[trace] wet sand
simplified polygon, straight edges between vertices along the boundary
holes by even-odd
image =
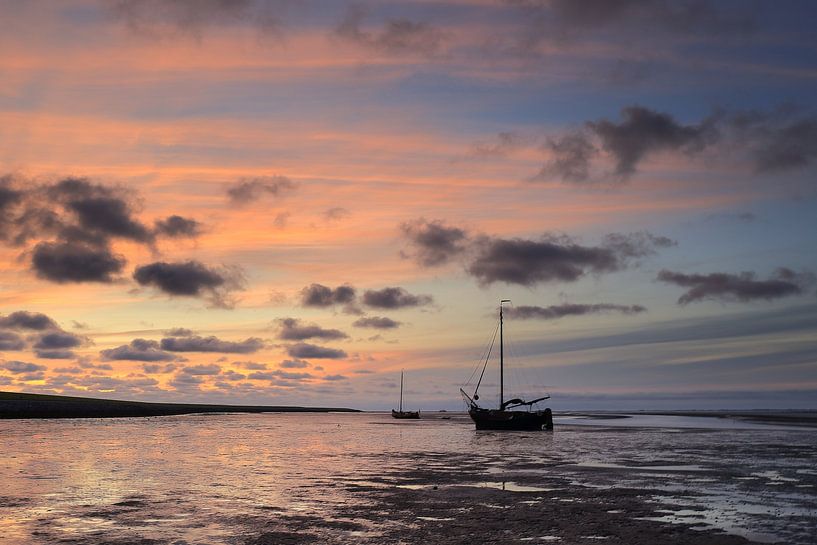
[[[0,515],[19,519],[0,538],[0,543],[89,545],[450,544],[503,544],[507,543],[725,545],[759,543],[810,545],[817,534],[817,478],[814,436],[810,430],[635,429],[561,424],[555,432],[474,432],[466,415],[447,413],[412,422],[395,421],[387,415],[335,415],[331,421],[320,415],[245,415],[69,422],[38,421],[34,437],[39,439],[38,454],[7,473],[19,483],[13,496],[0,494]],[[62,444],[78,436],[76,463],[61,464],[56,454],[43,464],[52,444]],[[18,445],[31,443],[26,428],[17,426]],[[58,442],[43,433],[65,433]],[[88,448],[88,439],[99,441],[97,446]]]

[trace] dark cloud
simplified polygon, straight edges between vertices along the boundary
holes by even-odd
[[[278,320],[279,328],[278,338],[286,340],[304,340],[314,338],[329,340],[349,338],[347,334],[337,329],[324,329],[317,325],[302,325],[298,319],[292,318],[284,318]]]
[[[244,204],[255,201],[265,195],[280,196],[295,189],[297,185],[294,181],[284,176],[272,176],[270,177],[261,177],[249,179],[243,179],[231,185],[227,189],[227,194],[231,203],[236,204]]]
[[[631,106],[621,110],[622,121],[618,123],[605,119],[588,123],[586,127],[597,136],[603,149],[610,154],[615,163],[614,176],[622,180],[626,180],[635,173],[638,163],[649,154],[662,151],[678,151],[689,154],[698,153],[718,140],[719,135],[713,119],[706,119],[698,125],[681,125],[670,115],[650,110],[640,106]]]
[[[219,365],[215,364],[201,364],[199,365],[187,366],[180,368],[180,373],[191,375],[204,376],[209,376],[221,374],[221,369]]]
[[[186,218],[178,215],[171,215],[165,219],[156,221],[154,227],[154,231],[157,235],[172,238],[194,238],[198,236],[202,233],[202,224],[194,219],[190,218]]]
[[[816,281],[812,273],[798,273],[786,268],[778,268],[768,280],[758,280],[753,272],[744,272],[739,274],[721,273],[699,274],[687,274],[665,270],[659,272],[657,280],[690,289],[677,300],[679,304],[684,305],[693,302],[709,300],[748,302],[755,300],[769,300],[801,294]]]
[[[275,370],[270,373],[274,378],[278,378],[286,380],[309,380],[315,377],[311,373],[303,372],[295,372],[279,370]]]
[[[469,240],[467,232],[460,228],[446,226],[441,220],[427,221],[423,218],[409,222],[403,223],[400,228],[403,235],[414,248],[414,252],[405,254],[417,261],[420,265],[428,267],[442,265],[466,251]]]
[[[398,328],[402,323],[386,317],[364,317],[355,321],[352,325],[356,327],[382,329],[391,329]]]
[[[22,311],[17,311],[0,318],[0,328],[17,329],[29,329],[38,331],[52,329],[60,329],[55,321],[47,315],[41,313]]]
[[[206,28],[212,26],[223,26],[240,24],[249,25],[265,33],[279,33],[282,23],[282,16],[288,3],[287,0],[118,0],[105,6],[116,18],[126,24],[128,28],[135,32],[153,37],[181,34],[187,34],[200,38]]]
[[[134,339],[128,345],[124,345],[111,349],[102,350],[99,357],[107,361],[122,360],[151,362],[162,361],[171,361],[179,359],[176,355],[161,349],[157,341],[142,339]]]
[[[642,232],[627,235],[615,234],[608,235],[600,246],[583,246],[564,236],[545,235],[539,240],[515,239],[505,239],[482,237],[476,241],[476,254],[466,270],[483,286],[498,282],[531,286],[544,282],[573,282],[590,273],[595,274],[609,273],[624,269],[635,259],[655,253],[655,247],[665,247],[675,243],[669,239]]]
[[[76,357],[76,355],[73,351],[69,350],[62,350],[58,349],[50,350],[36,349],[35,354],[38,358],[47,359],[70,359]]]
[[[253,337],[248,338],[243,341],[234,342],[221,340],[214,336],[205,337],[199,336],[191,336],[189,337],[168,337],[161,340],[160,346],[162,350],[173,352],[199,352],[222,353],[252,353],[256,352],[264,347],[264,343],[261,339]]]
[[[153,286],[171,296],[204,296],[216,307],[230,307],[233,303],[230,297],[233,290],[241,289],[243,284],[243,278],[239,270],[222,268],[218,269],[209,267],[197,261],[191,261],[175,263],[159,262],[137,267],[132,277],[142,286]]]
[[[123,271],[126,260],[111,249],[115,240],[128,240],[153,248],[156,235],[173,236],[191,235],[199,230],[196,221],[174,215],[157,223],[156,230],[150,229],[138,219],[139,200],[133,192],[123,187],[95,183],[86,178],[70,177],[43,184],[33,180],[5,176],[0,179],[0,239],[12,246],[19,247],[34,243],[23,255],[30,256],[32,269],[40,278],[59,283],[99,282],[110,283]]]
[[[347,353],[342,350],[319,346],[306,343],[298,343],[287,346],[286,350],[289,355],[294,358],[327,359],[341,359],[347,357]]]
[[[0,351],[16,351],[23,350],[27,346],[25,341],[18,334],[11,331],[0,331]]]
[[[759,174],[790,171],[805,168],[817,164],[817,117],[786,106],[768,112],[756,111],[719,112],[705,118],[698,123],[685,125],[675,120],[671,115],[635,105],[622,109],[620,122],[603,119],[586,122],[582,128],[549,138],[544,146],[551,157],[534,179],[545,180],[555,176],[565,182],[590,184],[628,181],[637,171],[639,164],[654,154],[662,152],[691,156],[716,146],[722,156],[738,154],[738,160],[753,165],[753,170]],[[606,157],[613,162],[612,170],[607,171],[601,166]]]
[[[333,375],[326,375],[322,377],[323,380],[328,381],[339,381],[346,380],[349,378],[345,376],[340,374],[335,374]]]
[[[404,18],[388,19],[384,24],[382,28],[376,31],[364,30],[363,23],[367,15],[367,10],[359,6],[350,6],[343,21],[337,26],[336,33],[340,37],[364,47],[388,54],[410,54],[428,56],[433,56],[438,52],[443,44],[445,36],[441,31],[428,23],[415,21]]]
[[[629,315],[644,312],[648,309],[640,305],[622,305],[601,303],[599,304],[579,304],[563,303],[563,304],[545,307],[533,306],[517,306],[506,309],[505,313],[509,318],[526,320],[529,319],[552,320],[558,319],[567,316],[578,316],[582,315],[614,312]]]
[[[72,242],[41,242],[35,246],[32,255],[32,266],[38,277],[57,283],[71,283],[94,282],[110,283],[122,270],[125,264],[125,259],[112,253],[110,248]]]
[[[546,179],[551,176],[555,176],[567,182],[578,183],[586,182],[590,179],[592,162],[598,153],[598,149],[591,140],[590,136],[585,131],[576,131],[562,136],[548,139],[545,145],[552,157],[540,172],[537,178]]]
[[[782,172],[804,168],[817,162],[817,117],[810,115],[803,115],[794,107],[784,106],[770,112],[752,111],[737,112],[727,118],[728,128],[732,131],[736,145],[745,147],[756,172],[761,173]]]
[[[228,370],[222,373],[222,377],[227,380],[234,381],[238,381],[243,380],[248,377],[244,374],[236,372],[232,370]]]
[[[81,337],[67,332],[55,331],[34,336],[33,340],[34,342],[33,347],[36,349],[47,350],[73,348],[83,345],[86,340]]]
[[[120,198],[107,197],[89,197],[68,201],[67,205],[78,217],[80,226],[85,230],[105,236],[117,237],[134,240],[138,242],[148,243],[153,240],[153,235],[145,226],[132,217],[132,213],[127,202]]]
[[[367,290],[363,295],[362,300],[364,304],[370,307],[384,309],[396,309],[429,305],[433,303],[433,298],[429,295],[415,295],[411,294],[401,287],[387,287],[380,290]]]
[[[40,371],[44,371],[48,368],[46,366],[37,364],[13,360],[11,361],[7,361],[0,364],[0,367],[13,374],[34,373]]]
[[[244,361],[242,362],[232,362],[236,365],[249,370],[262,370],[267,369],[267,364],[258,362],[248,361]]]
[[[295,368],[305,368],[310,366],[309,362],[303,360],[295,359],[290,360],[283,360],[279,365],[280,368],[288,369]]]
[[[508,39],[513,45],[510,49],[513,53],[529,55],[539,52],[539,46],[544,43],[558,43],[564,47],[590,39],[597,39],[600,34],[620,47],[643,54],[663,45],[670,37],[699,36],[724,38],[732,36],[742,37],[750,34],[756,28],[752,4],[730,6],[724,10],[724,5],[713,0],[583,0],[579,2],[571,0],[505,0],[516,9],[523,22]]]
[[[160,373],[165,374],[174,372],[178,367],[176,364],[171,363],[162,365],[153,363],[154,364],[143,364],[142,367],[145,373],[156,374]]]
[[[266,380],[270,381],[275,379],[275,375],[271,372],[267,371],[262,372],[258,371],[248,374],[247,378],[251,380]]]
[[[314,283],[309,286],[301,289],[301,304],[306,307],[327,307],[337,305],[350,305],[354,303],[356,299],[356,290],[352,286],[346,285],[339,286],[333,289],[317,283]]]

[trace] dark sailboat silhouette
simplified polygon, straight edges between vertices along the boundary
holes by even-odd
[[[392,408],[392,417],[398,419],[419,419],[420,417],[419,411],[403,411],[403,372],[401,369],[400,393],[399,410],[396,411]]]
[[[515,398],[504,401],[504,349],[502,304],[510,301],[501,299],[499,312],[500,350],[500,403],[498,409],[489,409],[480,407],[477,403],[479,396],[477,392],[485,370],[485,365],[475,389],[473,396],[469,396],[461,387],[460,391],[468,404],[468,412],[475,424],[477,430],[553,430],[552,411],[548,408],[541,410],[532,411],[532,405],[550,398],[549,394],[531,401],[526,401],[520,398]],[[527,410],[509,410],[517,407],[527,407]]]

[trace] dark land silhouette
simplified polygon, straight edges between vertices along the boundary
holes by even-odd
[[[161,416],[206,413],[257,413],[280,412],[359,412],[355,409],[327,407],[275,406],[173,403],[157,403],[65,396],[7,392],[0,392],[0,419],[43,418],[100,418]]]

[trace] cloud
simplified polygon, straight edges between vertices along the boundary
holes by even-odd
[[[154,227],[154,232],[158,235],[173,238],[194,238],[198,236],[202,233],[202,224],[194,219],[190,218],[186,218],[178,215],[171,215],[165,219],[156,221]]]
[[[279,365],[280,368],[288,369],[295,368],[305,368],[310,366],[309,362],[303,360],[297,359],[293,359],[291,360],[283,360]]]
[[[345,218],[349,217],[351,213],[346,208],[340,207],[334,207],[324,211],[323,216],[328,221],[338,221]]]
[[[65,242],[41,242],[35,246],[32,256],[32,267],[39,278],[58,283],[72,283],[93,282],[110,283],[122,270],[125,264],[125,259],[112,253],[108,247],[97,247],[83,243]]]
[[[296,183],[290,179],[284,176],[273,176],[269,177],[260,177],[240,180],[228,186],[227,191],[228,198],[231,203],[241,205],[256,201],[265,195],[277,197],[292,191],[297,187]]]
[[[625,180],[635,173],[637,164],[647,155],[660,151],[679,151],[689,154],[698,153],[718,140],[719,134],[712,119],[706,119],[698,125],[682,125],[669,115],[638,106],[623,108],[621,112],[622,121],[618,123],[604,119],[586,124],[600,140],[601,147],[613,157],[615,162],[614,175]]]
[[[248,361],[241,362],[233,362],[233,364],[246,369],[251,370],[262,370],[267,369],[267,364],[258,362]]]
[[[415,295],[411,294],[401,287],[387,287],[380,290],[367,290],[363,295],[362,300],[364,304],[370,307],[384,309],[396,309],[429,305],[433,303],[433,298],[429,295]]]
[[[26,348],[26,342],[16,333],[9,331],[0,331],[0,351],[18,351]]]
[[[171,352],[199,352],[222,353],[252,353],[256,352],[264,347],[264,343],[261,339],[254,337],[247,338],[243,341],[234,342],[221,340],[214,336],[205,337],[199,336],[191,336],[189,337],[167,337],[162,339],[160,345],[161,349]]]
[[[207,27],[241,24],[250,25],[265,33],[279,34],[285,9],[288,2],[284,0],[118,0],[106,6],[115,17],[124,23],[132,31],[154,37],[181,34],[186,34],[199,38]]]
[[[40,371],[44,371],[48,368],[46,366],[37,364],[13,360],[4,362],[0,366],[2,368],[13,374],[34,373]]]
[[[201,365],[186,366],[181,368],[179,372],[190,375],[203,376],[209,376],[221,374],[221,368],[216,364],[199,364]]]
[[[311,373],[303,372],[294,372],[279,370],[275,370],[270,373],[274,378],[278,378],[286,380],[307,380],[315,377]]]
[[[543,282],[560,281],[573,282],[589,273],[598,274],[621,270],[640,258],[655,254],[657,249],[675,246],[676,242],[666,237],[654,235],[645,231],[627,234],[607,234],[599,246],[582,246],[569,237],[545,234],[538,241],[519,238],[505,239],[483,235],[470,235],[462,229],[443,225],[440,221],[428,221],[420,219],[402,225],[403,234],[415,248],[414,258],[421,266],[432,267],[445,262],[456,256],[464,256],[466,272],[484,286],[497,282],[530,286]],[[364,303],[369,304],[365,297],[373,292],[365,292]],[[387,305],[380,308],[397,308]]]
[[[180,337],[192,336],[196,333],[194,331],[188,328],[176,327],[177,328],[172,328],[163,332],[166,336]]]
[[[111,349],[102,350],[99,355],[103,360],[108,361],[122,360],[152,362],[161,361],[173,361],[179,359],[176,355],[161,349],[159,343],[156,341],[138,338],[131,341],[128,345],[124,345]]]
[[[298,319],[292,318],[284,318],[278,320],[279,328],[278,338],[286,340],[304,340],[314,338],[329,340],[349,338],[347,334],[337,329],[326,329],[322,328],[317,325],[302,325]]]
[[[364,30],[362,26],[367,14],[366,10],[360,6],[353,5],[348,8],[346,15],[336,30],[336,34],[342,38],[363,47],[387,54],[401,54],[420,55],[428,57],[434,56],[440,49],[443,44],[445,37],[441,31],[428,23],[415,21],[405,18],[387,19],[382,29],[376,31]]]
[[[778,268],[768,280],[757,280],[754,272],[744,272],[739,274],[721,273],[699,274],[687,274],[665,270],[659,272],[657,280],[689,288],[678,300],[678,304],[685,305],[692,302],[708,300],[747,302],[755,300],[769,300],[801,294],[816,281],[812,273],[798,273],[786,268]]]
[[[70,359],[75,357],[76,355],[73,351],[69,350],[59,350],[61,349],[50,350],[36,349],[35,354],[38,358],[47,359]]]
[[[7,175],[0,178],[0,239],[10,246],[21,247],[34,243],[22,254],[31,259],[31,268],[39,278],[58,283],[113,282],[122,271],[126,263],[125,258],[112,251],[112,244],[119,239],[153,247],[157,233],[138,219],[139,201],[134,193],[123,187],[95,183],[86,178],[68,177],[47,183]],[[172,216],[159,225],[178,234],[185,228],[180,222],[190,222],[179,216]]]
[[[481,142],[474,145],[472,149],[472,155],[480,157],[503,157],[527,144],[529,140],[522,135],[512,132],[501,132],[496,135],[494,140],[490,142]]]
[[[59,329],[59,327],[53,319],[42,313],[22,311],[16,311],[6,316],[0,317],[0,328],[15,329],[29,329],[38,331],[52,329]]]
[[[578,316],[582,315],[614,312],[629,315],[645,312],[647,309],[640,305],[624,305],[600,303],[598,304],[579,304],[563,303],[563,304],[545,307],[533,306],[521,306],[511,307],[505,310],[505,313],[509,318],[525,320],[529,319],[554,320],[567,316]]]
[[[340,374],[335,374],[333,375],[326,375],[322,377],[323,380],[328,381],[341,381],[346,380],[349,378],[345,376]]]
[[[817,117],[784,106],[770,112],[756,111],[722,111],[704,118],[696,124],[681,124],[669,114],[635,105],[621,109],[621,120],[617,122],[606,119],[585,122],[581,128],[547,138],[544,148],[549,152],[549,159],[534,179],[546,180],[554,176],[567,183],[594,184],[627,181],[636,173],[640,164],[657,153],[672,153],[690,157],[717,146],[721,156],[730,156],[737,152],[739,162],[751,164],[756,174],[783,172],[806,168],[817,163]],[[601,164],[608,159],[612,162],[612,170],[604,170]]]
[[[178,368],[178,364],[170,363],[162,365],[158,364],[147,364],[141,364],[145,373],[156,374],[165,374],[174,372]]]
[[[343,350],[324,347],[306,343],[298,343],[287,346],[286,350],[289,355],[294,358],[327,359],[341,359],[347,357],[347,353]]]
[[[194,297],[205,296],[214,306],[225,308],[234,304],[230,297],[233,290],[243,289],[243,277],[241,271],[235,268],[231,269],[223,268],[218,269],[209,267],[197,261],[192,260],[185,262],[172,263],[162,262],[157,262],[137,267],[132,277],[142,286],[153,286],[171,296],[187,296]]]
[[[398,328],[402,323],[386,317],[378,317],[374,316],[372,317],[365,317],[359,319],[352,323],[353,327],[383,329],[393,329]]]
[[[566,236],[544,235],[540,240],[530,240],[518,238],[508,239],[481,237],[476,242],[476,254],[466,269],[483,287],[497,282],[530,286],[546,282],[573,282],[590,273],[597,274],[614,272],[626,268],[635,259],[653,254],[657,248],[673,245],[674,241],[664,237],[658,237],[646,232],[627,234],[608,234],[600,246],[582,246]]]
[[[726,124],[733,133],[734,144],[745,148],[754,166],[754,170],[759,173],[785,172],[804,168],[817,162],[817,116],[800,114],[795,108],[784,106],[770,112],[754,111],[737,112],[727,117]]]
[[[84,339],[71,333],[59,331],[39,334],[33,338],[34,343],[33,348],[38,349],[46,350],[57,349],[72,348],[80,346],[84,343]]]
[[[301,305],[307,307],[327,307],[339,304],[345,305],[349,305],[354,303],[356,299],[356,290],[352,286],[346,285],[339,286],[333,289],[317,283],[314,283],[301,290]]]
[[[551,154],[552,158],[542,169],[537,177],[539,179],[546,179],[550,176],[556,176],[564,181],[576,183],[587,182],[590,178],[592,160],[598,155],[598,149],[584,131],[576,131],[559,137],[552,137],[547,140],[545,146]]]
[[[442,265],[466,251],[469,238],[465,230],[455,227],[448,227],[441,220],[429,221],[421,219],[403,223],[400,227],[402,234],[414,248],[414,254],[405,254],[406,257],[411,257],[421,265],[427,267]]]

